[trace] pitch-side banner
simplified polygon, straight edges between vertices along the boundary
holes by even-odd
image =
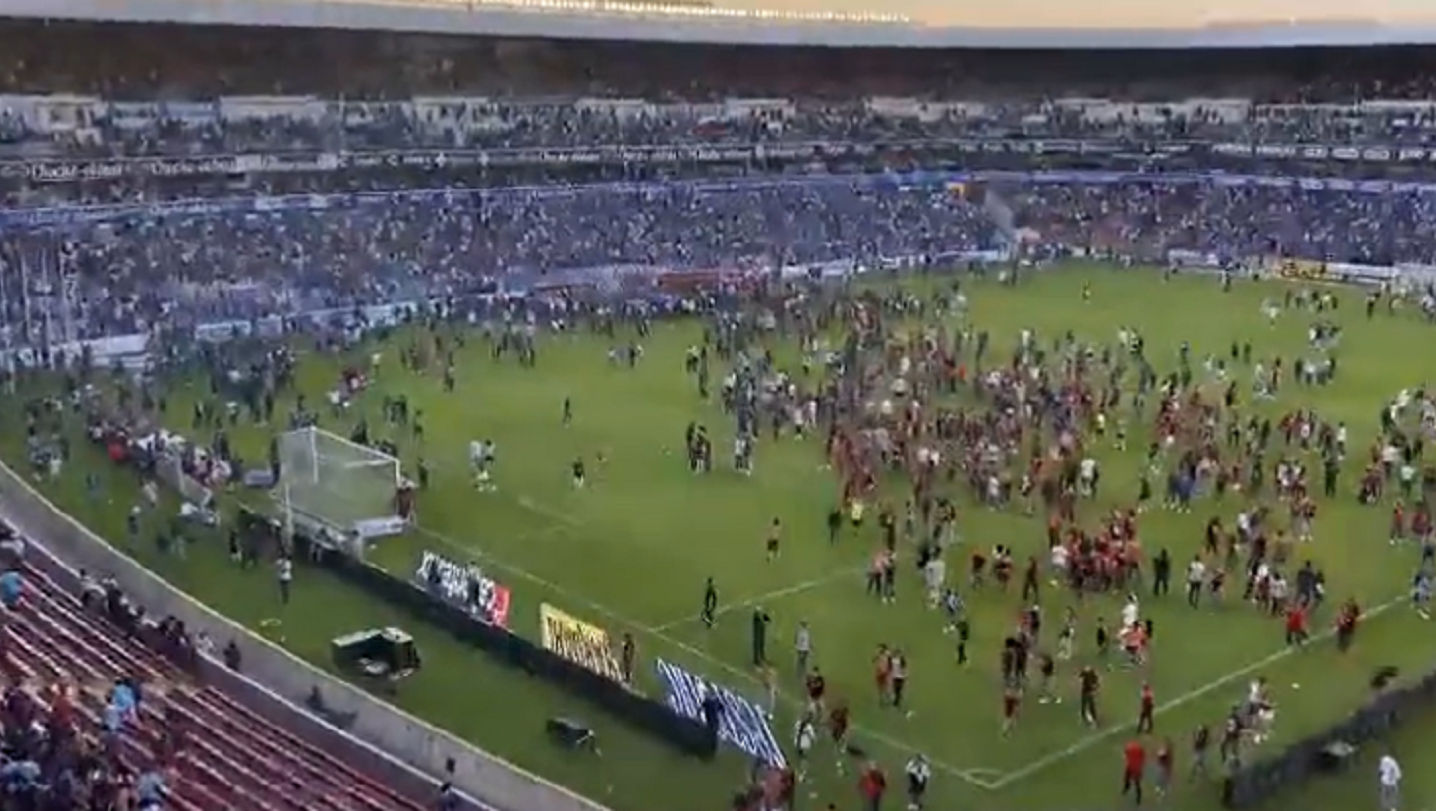
[[[1328,278],[1348,284],[1376,287],[1397,281],[1400,275],[1396,268],[1389,266],[1378,266],[1348,263],[1331,263],[1327,266]]]
[[[1273,267],[1280,278],[1297,281],[1324,281],[1328,279],[1328,269],[1325,262],[1292,258],[1282,258],[1278,257],[1271,260],[1269,264]]]
[[[541,640],[545,649],[594,672],[618,682],[623,680],[622,668],[613,648],[612,641],[606,630],[577,619],[545,603],[540,605]]]
[[[776,767],[786,767],[784,755],[771,729],[766,711],[757,704],[728,689],[704,680],[695,674],[667,661],[658,658],[655,663],[656,673],[664,689],[666,704],[679,715],[703,722],[702,703],[707,690],[712,690],[720,702],[719,740],[750,756]]]
[[[415,581],[435,596],[466,611],[472,616],[486,623],[504,628],[508,628],[511,606],[511,593],[508,587],[493,580],[477,565],[470,563],[460,563],[432,551],[424,551],[414,576]]]

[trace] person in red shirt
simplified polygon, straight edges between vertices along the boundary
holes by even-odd
[[[865,767],[859,780],[859,791],[862,796],[865,808],[869,811],[880,811],[881,804],[886,788],[886,778],[878,765],[871,761]]]
[[[1154,728],[1154,718],[1155,706],[1154,693],[1150,683],[1144,683],[1140,693],[1139,716],[1136,729],[1139,734],[1152,732]]]
[[[1286,615],[1285,632],[1286,645],[1297,646],[1304,645],[1310,636],[1307,629],[1307,607],[1301,603],[1295,603],[1289,607]]]
[[[1122,797],[1133,796],[1135,803],[1140,805],[1143,797],[1143,776],[1145,767],[1146,751],[1140,739],[1133,739],[1124,748],[1124,768],[1122,790]]]

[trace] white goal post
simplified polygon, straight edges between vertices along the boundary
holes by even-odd
[[[291,528],[302,527],[312,532],[319,531],[334,541],[354,539],[367,540],[402,533],[407,524],[396,508],[396,498],[402,479],[399,459],[314,426],[284,433],[277,438],[280,473],[273,495],[282,508]]]

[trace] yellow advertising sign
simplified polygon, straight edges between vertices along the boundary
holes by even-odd
[[[1296,281],[1322,281],[1328,276],[1326,264],[1320,262],[1287,258],[1276,260],[1279,278]]]
[[[609,634],[603,629],[579,620],[545,603],[540,605],[541,639],[544,648],[567,660],[620,683],[623,679],[622,669],[614,651]]]

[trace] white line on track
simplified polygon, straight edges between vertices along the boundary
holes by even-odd
[[[1120,734],[1132,731],[1132,723],[1124,723],[1095,732],[1062,749],[1035,760],[992,781],[987,787],[994,790],[999,790],[1027,779],[1051,767],[1078,755]],[[1154,713],[1161,714],[1179,708],[1292,656],[1299,648],[1287,646],[1261,659],[1229,673],[1158,706]],[[1399,598],[1378,605],[1366,611],[1364,617],[1369,620],[1407,601]],[[1313,636],[1311,643],[1334,637],[1334,628]]]
[[[722,607],[713,614],[715,618],[769,603],[782,598],[815,590],[846,579],[855,578],[867,571],[867,565],[845,567],[815,578],[799,582],[786,587],[761,594]],[[645,631],[651,633],[661,633],[699,620],[700,616],[690,613],[679,618],[655,625],[645,627]]]

